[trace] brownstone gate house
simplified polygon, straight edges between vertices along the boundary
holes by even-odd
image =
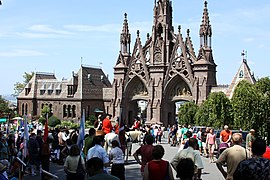
[[[114,97],[110,108],[113,115],[118,115],[122,106],[123,116],[129,124],[133,122],[133,116],[138,115],[138,100],[145,101],[146,107],[146,120],[154,122],[161,122],[166,124],[175,122],[175,102],[192,101],[199,103],[206,99],[212,88],[217,85],[216,80],[216,65],[213,58],[211,44],[212,31],[208,15],[207,2],[205,3],[199,35],[200,41],[200,46],[198,56],[194,51],[192,41],[188,29],[183,38],[180,25],[176,33],[172,23],[172,3],[168,0],[160,0],[155,4],[154,11],[154,22],[152,28],[152,34],[147,36],[146,42],[142,43],[140,39],[140,35],[138,30],[133,52],[130,52],[130,45],[131,41],[126,14],[124,20],[122,33],[120,39],[120,53],[114,71],[113,91]]]
[[[127,14],[125,14],[122,32],[120,36],[120,52],[114,68],[114,78],[111,84],[100,68],[86,67],[82,66],[78,73],[74,74],[70,80],[57,81],[53,74],[36,74],[18,97],[18,108],[20,114],[26,114],[39,115],[44,104],[48,104],[55,115],[62,119],[76,119],[80,118],[82,109],[86,109],[86,116],[93,115],[96,109],[112,114],[114,118],[121,114],[126,124],[132,124],[135,116],[140,116],[148,121],[153,123],[158,122],[163,123],[166,125],[175,123],[176,106],[187,101],[193,101],[198,104],[203,102],[211,91],[222,91],[228,94],[232,93],[234,87],[224,86],[217,86],[216,79],[216,65],[213,57],[211,44],[212,30],[208,13],[207,3],[205,0],[203,11],[202,20],[198,37],[200,41],[199,51],[196,55],[188,29],[182,36],[181,26],[175,29],[172,24],[172,2],[168,0],[159,0],[154,5],[152,33],[147,35],[147,41],[142,43],[140,39],[140,34],[138,30],[133,49],[131,51],[131,36],[128,25]],[[239,79],[249,79],[254,80],[246,63],[243,60],[244,68],[241,78],[238,71],[237,77],[233,84],[236,86]]]

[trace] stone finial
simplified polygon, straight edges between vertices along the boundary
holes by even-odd
[[[178,31],[180,34],[181,30],[181,25],[179,25],[178,27]]]
[[[124,18],[127,19],[127,13],[124,13]]]
[[[188,28],[187,30],[187,36],[191,35],[190,34],[190,30]]]
[[[207,0],[205,0],[204,4],[205,6],[205,8],[207,8],[207,4],[208,4]]]
[[[139,29],[138,31],[137,29],[137,37],[139,37],[140,33]]]
[[[147,41],[150,37],[150,34],[148,32],[147,35]]]

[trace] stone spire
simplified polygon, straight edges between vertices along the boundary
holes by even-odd
[[[245,80],[251,83],[251,84],[255,84],[256,83],[256,79],[255,79],[253,74],[252,74],[250,69],[247,63],[247,61],[246,54],[248,53],[243,50],[243,52],[241,54],[242,58],[242,62],[240,66],[231,83],[226,93],[226,96],[231,99],[233,95],[235,89],[240,81]]]
[[[206,48],[210,48],[211,50],[211,45],[212,29],[210,23],[208,11],[207,4],[208,4],[206,0],[205,0],[204,4],[204,8],[202,20],[202,24],[200,26],[200,46]]]
[[[120,51],[122,55],[130,55],[130,48],[131,36],[129,32],[128,22],[127,18],[127,14],[125,12],[124,17],[124,19],[122,32],[120,38],[120,47],[121,47]]]

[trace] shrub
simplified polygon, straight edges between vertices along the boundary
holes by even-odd
[[[51,116],[48,121],[48,125],[51,127],[55,127],[56,125],[61,124],[61,120],[59,119],[55,116]]]

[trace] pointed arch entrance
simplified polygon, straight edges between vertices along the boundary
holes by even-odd
[[[176,121],[176,119],[179,107],[185,102],[193,100],[191,88],[192,90],[192,88],[189,82],[188,84],[181,75],[175,75],[168,83],[166,87],[165,85],[163,100],[163,106],[162,115],[164,124],[174,124]]]
[[[147,86],[146,87],[146,82],[139,77],[138,76],[134,76],[127,84],[125,88],[124,87],[124,92],[125,96],[123,100],[123,111],[125,122],[129,124],[130,126],[133,122],[135,117],[139,117],[143,119],[147,118],[147,111],[149,95],[149,90]]]

